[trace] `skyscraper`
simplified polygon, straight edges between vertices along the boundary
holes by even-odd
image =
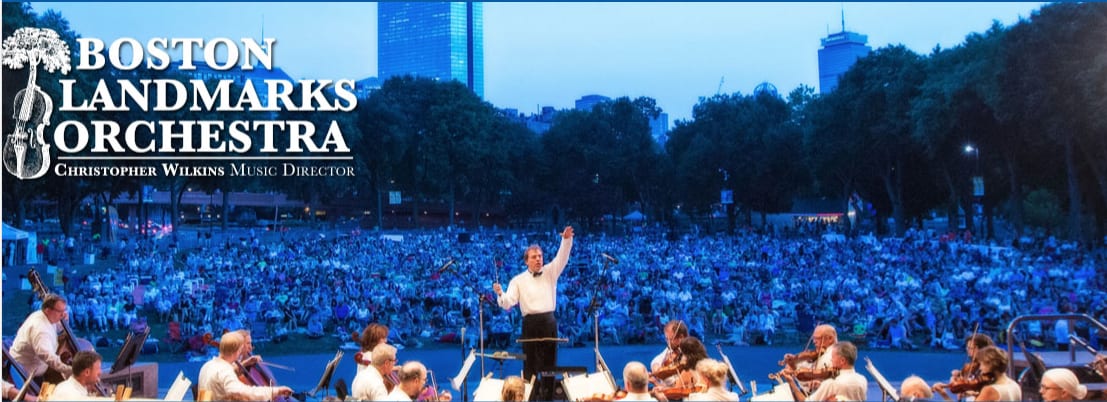
[[[845,30],[845,22],[843,13],[842,32],[831,34],[821,40],[822,48],[818,50],[819,82],[820,93],[830,93],[837,87],[839,77],[843,74],[860,58],[867,56],[871,50],[867,43],[867,36]]]
[[[483,41],[483,5],[478,2],[379,2],[378,7],[378,76],[382,81],[392,76],[408,74],[442,80],[457,80],[473,90],[478,96],[483,97],[484,84]]]

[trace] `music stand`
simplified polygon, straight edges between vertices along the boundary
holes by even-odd
[[[501,377],[504,377],[504,364],[505,360],[516,360],[525,361],[526,357],[525,354],[519,353],[517,354],[504,351],[500,351],[491,354],[479,353],[477,354],[483,358],[489,358],[497,361],[500,371]]]
[[[321,389],[327,394],[329,394],[330,383],[337,366],[344,354],[343,350],[338,350],[334,358],[328,362],[324,371],[317,385],[308,395],[314,398]]]
[[[470,350],[470,352],[464,360],[463,364],[457,376],[451,379],[451,386],[456,390],[460,391],[463,384],[466,385],[465,382],[468,374],[471,369],[476,357],[475,350]]]
[[[615,379],[609,367],[604,360],[600,352],[598,347],[594,349],[594,351],[596,356],[597,372],[601,372],[605,373],[611,385],[612,389],[618,389]]]
[[[485,346],[484,321],[483,316],[484,304],[486,300],[483,294],[478,291],[479,287],[474,284],[473,280],[464,277],[456,270],[450,267],[457,261],[452,259],[440,268],[438,272],[448,271],[453,273],[457,278],[461,280],[472,288],[477,298],[478,324],[479,350],[482,357],[481,362],[481,374],[484,375],[484,360],[483,358]],[[466,342],[465,335],[465,328],[464,324],[461,330],[461,350],[463,355],[465,355]],[[465,389],[464,394],[467,394],[467,383],[464,384]],[[486,301],[494,305],[494,301],[488,300]]]
[[[599,327],[599,319],[598,317],[600,304],[598,297],[601,292],[599,291],[607,284],[607,279],[606,272],[610,261],[605,257],[599,276],[600,280],[597,282],[590,301],[588,307],[590,313],[593,317],[594,327],[594,347],[598,356],[600,332]],[[599,366],[600,362],[597,359],[597,371],[599,371]]]
[[[119,351],[116,358],[111,367],[109,374],[113,374],[130,367],[135,363],[150,333],[150,328],[148,325],[143,332],[129,332],[122,347]]]
[[[882,400],[886,400],[890,397],[892,401],[899,401],[900,398],[896,390],[876,368],[868,357],[865,357],[867,370],[874,378],[881,389],[883,394],[882,396]]]
[[[733,383],[736,384],[739,390],[739,395],[742,396],[746,395],[748,392],[746,388],[744,387],[733,366],[728,356],[724,353],[722,348],[721,343],[715,342],[716,347],[728,369],[728,376]]]

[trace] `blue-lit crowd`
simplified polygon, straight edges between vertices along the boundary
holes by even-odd
[[[903,238],[845,237],[825,234],[768,234],[745,230],[733,235],[688,235],[672,240],[661,229],[647,228],[638,235],[610,236],[579,233],[568,267],[560,280],[557,308],[561,334],[573,343],[589,343],[593,336],[593,320],[598,318],[601,341],[606,344],[659,343],[662,325],[673,319],[685,319],[692,333],[714,342],[749,344],[789,341],[803,342],[817,323],[837,326],[842,336],[864,346],[909,348],[960,348],[965,335],[977,328],[996,337],[1012,318],[1027,313],[1077,312],[1107,319],[1107,279],[1099,268],[1107,265],[1104,252],[1043,238],[1002,247],[967,243],[959,236],[943,236],[913,229]],[[269,242],[251,234],[177,249],[154,243],[120,244],[118,264],[106,271],[68,278],[65,291],[74,328],[82,332],[121,328],[138,329],[152,321],[169,323],[169,333],[151,335],[176,344],[175,350],[200,352],[199,335],[241,328],[252,330],[255,339],[278,339],[294,334],[350,340],[352,334],[374,321],[391,327],[391,342],[413,348],[428,342],[476,342],[480,322],[489,343],[507,348],[518,335],[521,319],[517,311],[506,312],[490,302],[493,282],[506,283],[523,269],[522,252],[531,243],[556,251],[558,234],[483,230],[463,235],[447,230],[390,234],[355,230],[343,232],[299,232]],[[1048,344],[1061,339],[1049,326],[1029,328],[1035,340]],[[1089,333],[1093,343],[1106,334]],[[602,252],[615,257],[619,264],[602,257]]]

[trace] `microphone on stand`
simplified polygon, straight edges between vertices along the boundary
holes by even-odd
[[[435,272],[440,274],[444,272],[452,266],[456,261],[457,260],[451,259]]]
[[[618,264],[619,263],[618,259],[609,255],[605,253],[601,253],[602,256],[610,261],[614,264]]]

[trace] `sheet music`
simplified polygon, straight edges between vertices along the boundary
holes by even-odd
[[[791,388],[786,384],[776,384],[772,390],[764,394],[751,396],[750,402],[769,402],[790,401],[794,400]],[[751,381],[751,386],[754,385]]]
[[[185,377],[182,370],[178,375],[169,389],[164,400],[167,401],[184,401],[186,394],[191,388],[192,381]]]
[[[723,351],[721,345],[717,344],[716,345],[721,356],[728,369],[728,376],[730,380],[734,382],[739,389],[741,395],[748,393],[746,389],[743,385],[741,380],[738,376],[729,358]]]
[[[866,356],[866,369],[875,379],[882,390],[891,397],[892,401],[898,401],[900,398],[896,390],[883,376],[875,367],[870,359]]]
[[[610,384],[608,379],[609,373],[604,372],[600,373],[586,374],[568,377],[563,379],[563,383],[568,400],[572,401],[583,400],[587,399],[595,394],[613,395],[615,391],[615,387]]]
[[[463,365],[460,370],[457,376],[451,379],[451,385],[454,390],[460,391],[463,380],[464,381],[472,367],[476,359],[475,349],[471,349],[470,353],[465,359]]]

